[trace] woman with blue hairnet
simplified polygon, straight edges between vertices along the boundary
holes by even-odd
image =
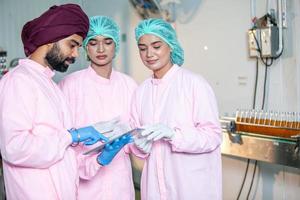
[[[85,48],[90,65],[85,69],[73,73],[66,77],[60,84],[63,91],[69,101],[75,125],[79,127],[83,124],[92,124],[99,121],[108,121],[100,128],[104,128],[102,132],[109,131],[117,129],[120,124],[128,124],[130,109],[130,104],[132,95],[137,86],[134,80],[128,76],[113,69],[112,62],[119,50],[120,42],[120,31],[118,26],[111,18],[104,16],[95,16],[90,18],[90,26],[88,34],[86,38],[83,42],[83,47]],[[134,200],[134,190],[131,165],[129,156],[122,147],[127,143],[130,142],[130,138],[125,138],[117,148],[107,152],[103,152],[95,158],[98,155],[89,155],[83,156],[82,153],[96,146],[89,147],[77,145],[76,149],[78,156],[80,168],[79,172],[80,177],[78,199],[117,200]],[[109,120],[119,117],[120,122],[117,120]]]
[[[183,50],[178,41],[175,31],[170,24],[161,19],[148,19],[139,23],[135,30],[135,34],[141,60],[145,66],[153,72],[152,76],[144,81],[137,89],[133,97],[132,106],[132,116],[136,126],[146,129],[134,141],[140,152],[133,152],[138,156],[145,159],[145,163],[142,174],[141,187],[141,195],[143,200],[181,200],[222,199],[221,160],[220,145],[222,140],[220,127],[218,119],[218,111],[215,96],[210,86],[204,78],[182,67],[184,60]]]

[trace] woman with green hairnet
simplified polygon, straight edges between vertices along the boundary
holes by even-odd
[[[217,200],[222,199],[221,159],[220,146],[222,139],[215,96],[212,89],[204,78],[182,67],[184,62],[183,50],[178,41],[175,31],[170,24],[161,19],[148,19],[139,23],[135,30],[135,34],[141,60],[145,66],[153,72],[152,76],[144,81],[137,89],[133,97],[132,106],[132,116],[136,126],[145,128],[139,138],[134,141],[140,152],[134,152],[137,156],[145,159],[145,164],[142,171],[141,194],[143,200],[206,200],[210,199]]]
[[[70,104],[75,126],[76,127],[81,125],[91,124],[100,121],[114,122],[105,124],[115,131],[120,125],[128,124],[130,109],[130,104],[132,95],[137,86],[134,80],[128,76],[113,69],[113,60],[119,51],[120,41],[120,31],[118,26],[111,18],[104,16],[95,16],[90,18],[90,26],[88,34],[86,38],[83,42],[83,46],[86,51],[90,65],[85,69],[72,73],[63,80],[60,85]],[[76,149],[78,156],[80,168],[79,173],[80,177],[78,199],[81,200],[91,199],[104,200],[134,200],[135,197],[132,176],[131,162],[129,156],[125,151],[126,148],[122,148],[123,142],[119,149],[113,150],[104,156],[102,152],[99,156],[95,155],[89,155],[83,156],[82,153],[96,146],[82,146],[78,145]],[[118,124],[116,120],[110,120],[119,117],[120,120]],[[126,143],[131,141],[125,138]]]

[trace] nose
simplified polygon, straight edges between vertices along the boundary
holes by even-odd
[[[74,58],[79,56],[79,47],[77,47],[73,49],[72,53],[72,57],[74,57]]]
[[[151,49],[149,48],[148,47],[146,54],[147,57],[149,57],[153,56],[153,53]]]
[[[102,42],[100,42],[97,47],[97,52],[104,52],[104,46]]]

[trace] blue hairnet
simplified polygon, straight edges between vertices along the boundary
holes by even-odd
[[[184,52],[177,39],[177,36],[175,31],[169,23],[161,19],[157,19],[151,18],[142,21],[139,23],[135,30],[135,35],[137,43],[138,42],[141,36],[145,35],[146,34],[152,34],[160,38],[165,42],[168,44],[171,49],[171,60],[173,64],[176,64],[180,66],[183,64],[184,60]]]
[[[120,37],[120,30],[118,26],[110,17],[104,16],[94,16],[90,18],[90,25],[88,33],[84,41],[83,42],[83,46],[85,49],[87,45],[89,41],[89,40],[99,35],[110,38],[114,41],[115,45],[115,52],[117,53],[119,49]]]

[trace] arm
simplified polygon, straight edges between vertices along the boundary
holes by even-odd
[[[82,145],[78,145],[78,146],[74,148],[76,152],[79,165],[79,176],[81,179],[88,180],[92,179],[98,172],[102,167],[102,166],[98,164],[97,159],[98,154],[88,155],[83,155],[82,153],[88,150],[87,148]]]
[[[63,158],[66,149],[72,143],[71,135],[63,127],[55,126],[53,124],[37,120],[36,119],[39,114],[38,102],[37,87],[28,78],[19,76],[12,79],[6,79],[1,85],[0,108],[1,112],[0,127],[1,138],[0,142],[1,146],[1,152],[4,160],[10,164],[22,167],[41,168],[47,168]]]
[[[176,152],[199,153],[204,153],[209,152],[214,150],[220,146],[222,141],[222,134],[219,122],[218,115],[217,105],[214,94],[210,86],[204,81],[199,82],[197,81],[193,88],[193,97],[192,101],[193,103],[193,121],[194,127],[184,126],[177,127],[177,126],[172,127],[175,131],[175,137],[169,142],[172,146],[172,150]]]
[[[133,94],[133,97],[131,102],[131,108],[130,108],[130,125],[133,128],[133,127],[141,127],[141,125],[139,120],[138,108],[137,107],[139,106],[137,105],[137,95],[136,95],[136,92]],[[134,139],[134,143],[131,144],[129,144],[124,147],[126,153],[131,153],[134,154],[136,156],[142,159],[146,159],[149,156],[149,153],[146,153],[138,148],[137,145],[135,144],[137,140],[136,139]],[[152,146],[152,143],[151,143],[151,147],[150,147],[150,144],[148,145],[150,148],[148,148],[150,153],[150,150]]]

